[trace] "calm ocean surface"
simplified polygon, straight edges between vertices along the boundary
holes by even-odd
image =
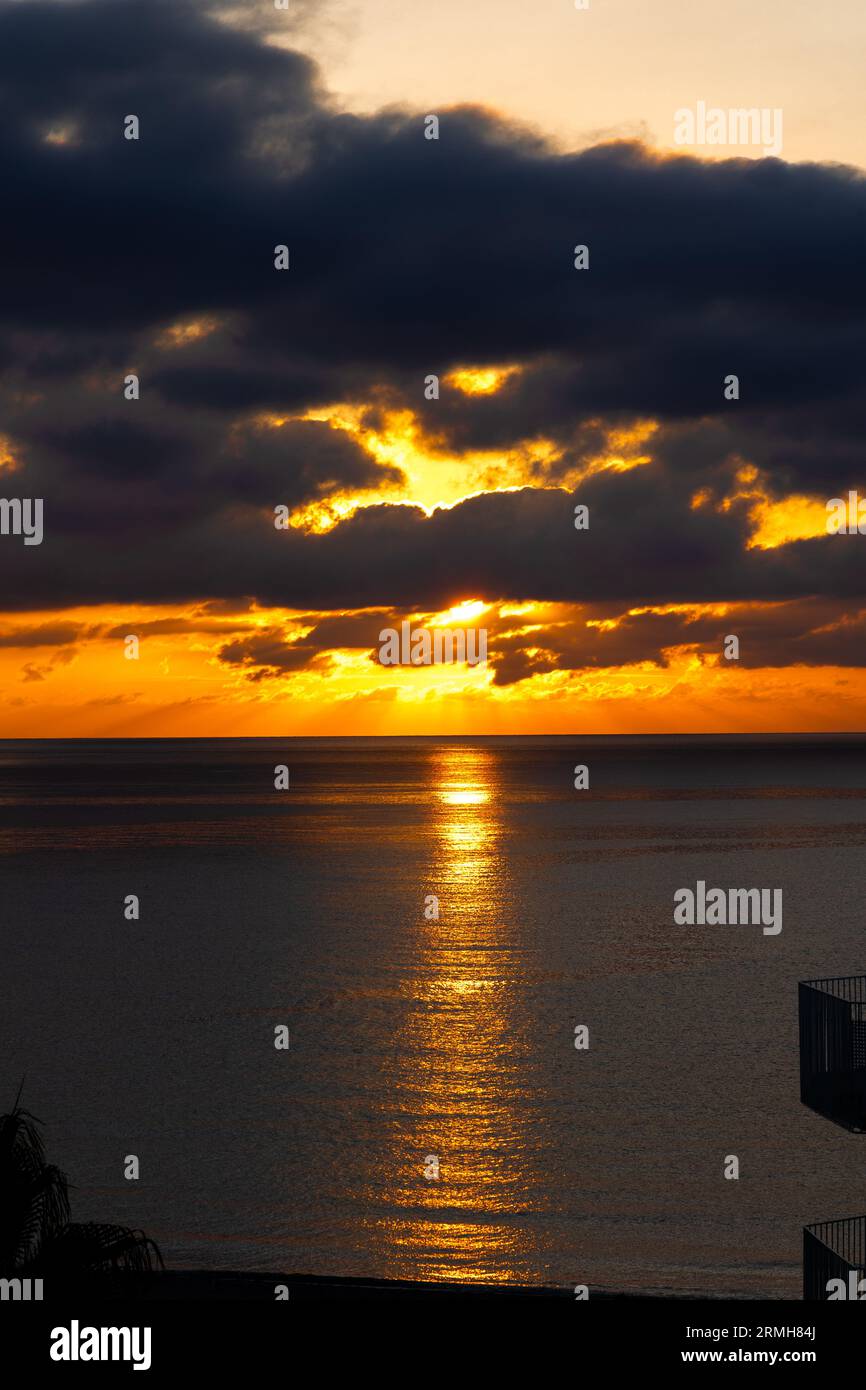
[[[48,1158],[70,1173],[74,1220],[123,1221],[156,1237],[170,1266],[574,1285],[629,1291],[799,1297],[802,1225],[866,1211],[866,1144],[798,1103],[797,980],[866,970],[866,738],[591,738],[0,742],[0,1111],[9,1108],[25,1071],[24,1103],[44,1121]],[[755,926],[675,927],[672,895],[701,878],[710,886],[783,888],[784,928],[775,938]],[[141,1160],[140,1182],[123,1181],[123,1161],[132,1152]],[[574,764],[590,765],[591,790],[573,790]],[[291,790],[273,791],[275,764],[289,765]],[[141,921],[124,920],[124,897],[140,896]],[[290,1027],[291,1050],[274,1049],[275,1025]],[[740,1181],[722,1177],[727,1154],[740,1157]],[[575,1025],[589,1025],[590,1050],[573,1048]],[[425,1156],[439,1156],[440,1181],[424,1179]],[[424,918],[426,894],[440,898],[439,921]]]

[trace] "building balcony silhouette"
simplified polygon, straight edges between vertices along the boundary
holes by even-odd
[[[842,1280],[844,1294],[835,1287],[835,1297],[859,1298],[858,1288],[860,1281],[866,1278],[866,1216],[861,1216],[815,1223],[803,1229],[803,1299],[809,1301],[827,1301],[829,1294],[828,1286],[831,1280]]]
[[[866,974],[813,980],[799,983],[800,1100],[818,1113],[853,1132],[866,1132]]]

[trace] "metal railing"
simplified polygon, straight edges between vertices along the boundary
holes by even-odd
[[[847,1295],[850,1288],[849,1276],[853,1271],[858,1281],[866,1276],[866,1215],[850,1218],[814,1223],[803,1230],[803,1299],[809,1301],[826,1301],[828,1297],[829,1280],[842,1279]]]
[[[854,1132],[866,1132],[866,975],[809,980],[799,983],[800,1094],[802,1102],[826,1117]]]

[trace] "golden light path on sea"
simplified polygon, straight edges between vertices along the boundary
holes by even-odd
[[[389,1215],[372,1222],[371,1239],[390,1277],[471,1282],[527,1282],[532,1278],[531,1241],[524,1218],[531,1202],[534,1113],[523,1064],[529,1032],[521,986],[524,962],[509,898],[501,794],[496,761],[487,748],[456,745],[431,752],[433,820],[430,829],[431,857],[423,891],[439,897],[439,919],[407,923],[407,954],[401,987],[408,996],[407,1020],[395,1047],[389,1104],[398,1108],[401,1152],[395,1155],[388,1191]],[[431,1156],[439,1160],[439,1179],[424,1178],[424,1164]]]

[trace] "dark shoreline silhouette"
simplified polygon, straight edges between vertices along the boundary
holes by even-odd
[[[327,1301],[441,1301],[499,1302],[517,1299],[521,1301],[575,1301],[574,1289],[545,1286],[514,1286],[503,1284],[411,1281],[350,1277],[202,1270],[165,1270],[142,1273],[129,1272],[81,1277],[72,1282],[45,1280],[44,1301],[67,1301],[72,1293],[78,1298],[145,1301],[225,1301],[274,1302],[277,1286],[287,1286],[290,1302]],[[589,1301],[635,1300],[696,1302],[704,1300],[687,1294],[652,1295],[590,1290]]]

